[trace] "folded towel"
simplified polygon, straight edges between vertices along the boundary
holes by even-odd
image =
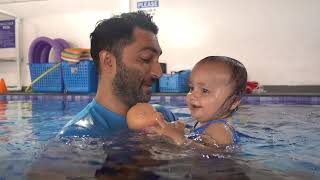
[[[90,53],[90,49],[82,48],[66,48],[61,54],[61,59],[63,59],[63,60],[75,63],[80,61],[81,60],[92,60]]]
[[[84,48],[68,48],[64,49],[64,51],[72,54],[89,54],[90,56],[90,49]]]
[[[65,51],[64,50],[61,54],[61,57],[65,57],[76,58],[80,58],[81,56],[81,54],[77,54],[69,53]]]

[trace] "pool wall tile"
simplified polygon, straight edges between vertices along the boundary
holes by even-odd
[[[311,103],[312,105],[316,105],[320,102],[319,101],[320,98],[314,97],[312,97],[311,99]]]
[[[320,96],[243,96],[242,99],[242,104],[291,104],[316,105],[320,105]],[[94,97],[94,95],[45,95],[41,94],[39,95],[35,94],[31,95],[14,95],[11,94],[7,95],[0,95],[0,100],[14,101],[19,100],[37,100],[46,101],[50,100],[80,101],[91,101]],[[166,95],[162,96],[152,96],[150,103],[168,104],[182,106],[186,106],[186,96],[179,95],[177,96],[171,96]]]

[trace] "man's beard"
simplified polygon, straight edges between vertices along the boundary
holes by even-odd
[[[151,96],[151,92],[149,93],[144,93],[142,86],[145,82],[146,81],[142,80],[143,76],[141,72],[138,70],[126,67],[126,66],[123,62],[119,62],[117,65],[117,71],[114,79],[112,83],[113,87],[113,94],[119,98],[124,104],[128,105],[128,107],[131,107],[139,102],[147,102],[150,100]]]

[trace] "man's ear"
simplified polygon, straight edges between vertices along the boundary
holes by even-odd
[[[104,50],[101,50],[99,53],[99,63],[101,70],[102,71],[111,73],[109,72],[115,72],[116,64],[116,60],[113,54],[108,51]]]
[[[241,102],[241,98],[240,97],[236,97],[230,108],[231,112],[232,111],[237,108],[240,104]]]

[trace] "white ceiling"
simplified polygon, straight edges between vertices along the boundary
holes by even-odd
[[[33,1],[48,1],[46,0],[0,0],[0,4],[6,4],[21,3],[25,3]]]
[[[55,14],[74,13],[79,13],[97,11],[107,11],[116,12],[125,5],[128,4],[129,0],[76,0],[78,1],[72,0],[0,0],[0,11],[4,11],[22,18],[26,18],[44,16]],[[13,2],[11,3],[3,3],[5,2]],[[18,3],[17,1],[22,1]]]

